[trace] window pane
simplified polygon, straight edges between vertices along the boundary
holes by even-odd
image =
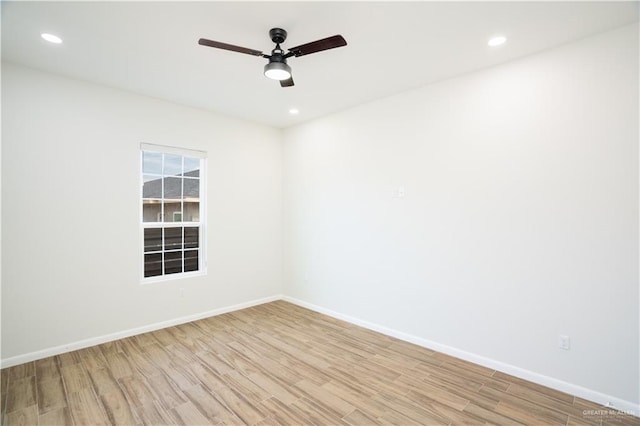
[[[184,188],[183,197],[186,199],[199,199],[199,193],[200,179],[192,179],[186,178],[188,179],[184,179]]]
[[[170,228],[164,228],[164,250],[177,250],[182,249],[183,244],[182,235],[182,227],[173,228],[175,227]]]
[[[162,256],[161,252],[156,254],[144,254],[144,276],[147,277],[162,275]]]
[[[162,198],[162,180],[159,176],[144,175],[143,178],[144,181],[143,186],[143,198],[154,198],[158,199]]]
[[[188,157],[184,157],[184,176],[196,177],[200,177],[200,159]]]
[[[168,178],[164,178],[164,199],[170,199],[179,200],[182,196],[182,178],[170,177],[166,177]]]
[[[175,222],[177,218],[182,218],[182,207],[180,202],[164,202],[164,222]]]
[[[184,242],[185,248],[199,248],[199,227],[184,227]]]
[[[162,228],[146,228],[144,231],[144,252],[162,251]]]
[[[199,212],[200,214],[200,206],[199,202],[190,202],[184,201],[184,214],[183,218],[185,222],[200,222]]]
[[[143,173],[148,174],[153,174],[162,175],[162,154],[153,152],[143,152]]]
[[[183,252],[179,251],[177,252],[169,252],[165,253],[165,261],[164,270],[165,274],[169,274],[180,273],[182,272],[182,258]]]
[[[143,222],[161,222],[161,211],[162,205],[159,200],[143,200]]]
[[[176,176],[182,174],[182,156],[177,155],[165,154],[164,161],[164,176]]]
[[[187,272],[192,271],[196,271],[199,269],[198,250],[189,250],[184,252],[184,271]]]

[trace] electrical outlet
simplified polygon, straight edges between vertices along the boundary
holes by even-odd
[[[559,335],[558,342],[558,347],[561,349],[566,350],[570,350],[570,337],[565,335]]]
[[[183,298],[184,298],[184,288],[180,288],[180,297]]]

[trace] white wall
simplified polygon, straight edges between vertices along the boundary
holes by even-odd
[[[280,294],[282,282],[282,131],[198,110],[4,63],[2,71],[2,226],[3,230],[2,311],[2,359],[23,359],[34,352],[205,312]],[[208,276],[141,285],[139,155],[141,141],[208,151],[208,256]],[[180,298],[180,288],[184,288],[184,298]]]
[[[477,360],[488,359],[531,377],[568,384],[570,390],[586,389],[583,394],[599,393],[639,404],[638,178],[638,26],[631,26],[587,39],[514,62],[442,82],[294,127],[285,132],[284,164],[285,200],[285,294],[299,301],[468,355]],[[560,334],[571,336],[570,351],[559,350],[557,341]],[[405,188],[405,198],[393,198],[398,186]]]

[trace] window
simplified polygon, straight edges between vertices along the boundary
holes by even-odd
[[[206,153],[202,152],[145,144],[141,144],[141,178],[142,184],[141,205],[143,280],[148,281],[198,274],[205,271],[204,252],[204,208]]]

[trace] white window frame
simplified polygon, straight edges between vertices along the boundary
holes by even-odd
[[[206,220],[207,215],[206,210],[207,152],[146,143],[140,143],[140,168],[139,172],[140,180],[139,207],[140,239],[140,282],[144,284],[189,278],[207,274]],[[199,196],[200,213],[198,222],[165,222],[160,220],[162,213],[158,214],[159,218],[158,222],[144,222],[143,197],[144,174],[143,169],[143,152],[152,152],[177,155],[200,159]],[[144,232],[146,228],[195,227],[199,227],[198,250],[198,270],[194,271],[166,274],[156,276],[144,277],[145,261],[145,249]],[[184,219],[184,207],[182,213]],[[163,248],[162,253],[166,253]]]

